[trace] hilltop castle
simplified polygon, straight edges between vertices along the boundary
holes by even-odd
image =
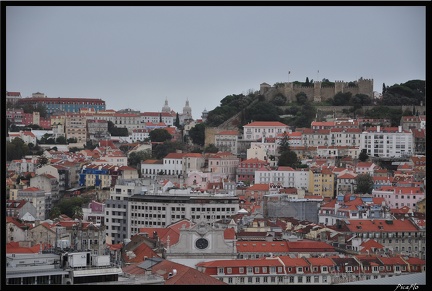
[[[373,79],[365,79],[361,78],[358,80],[353,82],[335,81],[333,86],[322,86],[322,81],[315,81],[311,86],[304,86],[290,82],[286,82],[281,86],[274,87],[266,83],[260,84],[260,94],[267,96],[274,96],[274,94],[281,93],[287,98],[287,102],[296,101],[296,95],[301,92],[304,92],[307,96],[309,100],[313,100],[315,102],[321,102],[333,97],[339,92],[345,93],[350,91],[353,95],[360,94],[364,94],[372,98],[373,98]]]

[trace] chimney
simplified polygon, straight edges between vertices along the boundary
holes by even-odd
[[[380,132],[380,126],[378,124],[377,128],[377,132]]]
[[[402,132],[402,126],[398,126],[398,131],[399,133]]]

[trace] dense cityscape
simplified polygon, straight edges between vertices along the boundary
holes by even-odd
[[[281,285],[396,284],[392,279],[402,278],[399,284],[426,284],[426,111],[423,101],[405,106],[394,101],[394,87],[384,87],[382,93],[372,92],[373,81],[361,78],[354,82],[317,82],[313,84],[277,83],[272,86],[263,82],[257,92],[227,96],[215,110],[203,110],[198,118],[193,118],[192,106],[186,97],[181,111],[172,110],[168,98],[161,100],[161,111],[149,112],[128,108],[113,111],[102,99],[49,97],[39,92],[23,98],[20,92],[6,92],[6,171],[6,285],[96,285]],[[386,97],[401,113],[395,117],[383,113],[381,118],[368,116]],[[225,104],[240,106],[229,116]],[[263,114],[271,106],[279,111],[271,116]]]

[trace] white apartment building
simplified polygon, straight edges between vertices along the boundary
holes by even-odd
[[[77,114],[67,114],[65,120],[65,127],[66,139],[75,138],[76,138],[77,142],[77,143],[81,143],[85,144],[87,139],[87,124],[86,120],[87,120],[85,115]]]
[[[402,130],[402,126],[394,127],[383,127],[377,126],[368,128],[367,130],[362,132],[360,140],[360,149],[366,149],[369,156],[376,157],[397,157],[411,156],[413,153],[413,137],[411,131]]]
[[[220,151],[230,152],[235,155],[237,155],[238,147],[237,143],[239,132],[235,130],[226,130],[228,131],[223,131],[216,134],[215,135],[215,145],[219,150]]]
[[[143,128],[143,126],[140,114],[134,113],[124,112],[126,113],[120,112],[116,112],[112,117],[112,121],[116,127],[123,128],[127,128],[128,132],[131,133],[133,129],[136,129]]]
[[[330,136],[330,130],[328,129],[319,129],[315,130],[307,128],[303,130],[302,134],[303,142],[303,146],[311,147],[324,146],[329,146],[331,145]]]
[[[243,139],[246,140],[255,140],[253,141],[259,140],[264,137],[265,138],[276,138],[277,135],[285,132],[289,133],[290,129],[288,125],[282,123],[277,121],[255,121],[250,123],[243,126],[244,131],[243,134]]]
[[[336,146],[357,146],[360,144],[360,140],[361,132],[360,128],[334,128],[330,129],[330,137],[329,145]]]
[[[173,126],[174,124],[175,118],[176,117],[171,114],[171,112],[144,112],[140,113],[140,120],[141,124],[145,125],[147,122],[158,124],[156,123],[162,122],[166,124],[166,126]]]
[[[164,171],[165,175],[176,175],[178,176],[183,174],[183,159],[184,153],[170,153],[164,157],[163,160]]]
[[[106,231],[106,235],[111,239],[113,244],[122,242],[139,232],[140,228],[147,227],[165,227],[179,220],[186,219],[195,221],[200,219],[210,223],[236,215],[239,209],[239,202],[237,196],[226,194],[214,194],[191,192],[190,189],[173,189],[168,192],[162,192],[160,186],[156,184],[148,184],[143,180],[128,180],[118,179],[116,185],[110,189],[110,199],[105,201],[105,209],[106,215],[105,219]]]
[[[296,170],[290,167],[280,167],[276,170],[272,170],[264,168],[255,171],[255,177],[254,184],[269,184],[280,185],[285,188],[289,187],[293,187],[299,189],[308,189],[309,185],[309,181],[310,171],[307,169],[300,169]]]
[[[27,188],[22,190],[18,190],[16,193],[17,197],[11,197],[12,199],[10,200],[21,200],[23,199],[28,201],[31,202],[36,209],[36,214],[35,218],[38,220],[45,220],[46,216],[46,207],[47,201],[45,200],[50,200],[50,194],[46,193],[45,191],[35,187],[29,187]]]
[[[132,130],[132,134],[131,139],[134,141],[145,141],[147,138],[148,140],[150,139],[150,135],[149,134],[151,130],[149,129],[139,128],[141,129],[134,129]]]
[[[23,159],[12,160],[9,165],[7,170],[9,171],[13,171],[18,174],[20,174],[26,172],[34,172],[36,168],[37,159],[39,159],[35,156],[30,159],[23,158]]]
[[[141,173],[141,177],[154,179],[160,174],[158,173],[163,173],[165,168],[162,160],[156,160],[150,159],[141,162],[140,169]]]

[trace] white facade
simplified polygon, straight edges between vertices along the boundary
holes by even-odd
[[[413,153],[413,146],[414,148],[412,132],[407,131],[403,131],[401,125],[397,128],[380,128],[380,125],[375,128],[371,128],[370,130],[362,132],[360,139],[360,149],[366,149],[369,156],[384,157],[398,157],[411,156]]]
[[[238,147],[237,141],[238,139],[238,132],[233,130],[229,130],[231,131],[223,131],[216,134],[215,135],[215,146],[221,151],[225,151],[230,152],[233,154],[237,155]]]
[[[255,121],[243,126],[244,130],[243,137],[244,140],[258,140],[264,137],[269,138],[276,138],[276,136],[285,132],[290,132],[289,126],[280,122],[274,121]]]
[[[330,138],[329,145],[340,146],[358,146],[360,142],[361,130],[358,128],[348,128],[344,129],[338,128],[332,128],[334,129],[330,129]]]
[[[255,184],[271,184],[280,185],[283,187],[293,187],[299,189],[308,189],[309,181],[309,177],[310,173],[308,169],[303,169],[297,170],[287,167],[282,167],[282,170],[263,170],[265,169],[255,171]]]
[[[39,189],[34,187],[30,187],[25,189],[17,191],[17,198],[16,200],[24,199],[31,202],[35,207],[36,209],[36,217],[34,217],[38,220],[45,220],[46,195],[44,190]]]
[[[164,173],[167,175],[182,175],[183,173],[183,154],[174,153],[170,153],[164,158],[163,159]]]
[[[237,168],[241,160],[234,155],[225,153],[217,153],[209,156],[208,159],[208,167],[206,170],[213,173],[217,173],[231,181],[235,181],[236,177]]]
[[[147,138],[149,141],[150,137],[149,134],[151,130],[141,128],[143,129],[133,129],[132,131],[132,135],[131,137],[133,141],[145,141]]]
[[[252,146],[248,149],[247,150],[246,159],[251,159],[256,158],[260,160],[267,160],[268,158],[267,150],[264,143],[252,142],[251,145]]]
[[[18,174],[20,174],[26,172],[34,172],[36,168],[35,164],[37,163],[37,158],[27,159],[23,158],[23,159],[16,160],[12,160],[8,167],[8,171],[13,171]]]
[[[155,160],[147,160],[141,162],[141,177],[154,179],[158,176],[160,172],[163,172],[165,168],[163,163],[161,162],[163,161]]]
[[[191,192],[190,189],[172,189],[169,193],[161,191],[161,185],[155,184],[147,185],[141,180],[126,180],[120,179],[115,186],[110,189],[110,199],[105,201],[105,207],[106,217],[105,221],[107,237],[114,243],[120,243],[138,233],[141,227],[164,227],[182,219],[196,220],[201,219],[209,223],[235,215],[239,209],[239,202],[237,196],[226,194],[211,194]]]
[[[166,124],[166,126],[174,126],[175,116],[168,112],[144,112],[140,114],[140,123],[144,125],[149,122],[158,124],[162,119],[162,122]]]
[[[239,209],[238,197],[230,195],[218,194],[214,195],[202,193],[193,193],[187,190],[169,190],[173,193],[158,193],[154,195],[136,195],[129,198],[127,213],[128,215],[127,219],[130,223],[128,229],[129,233],[127,234],[128,238],[138,233],[141,227],[164,227],[183,219],[188,219],[193,221],[202,220],[208,223],[212,223],[225,218],[229,218],[237,213]]]

